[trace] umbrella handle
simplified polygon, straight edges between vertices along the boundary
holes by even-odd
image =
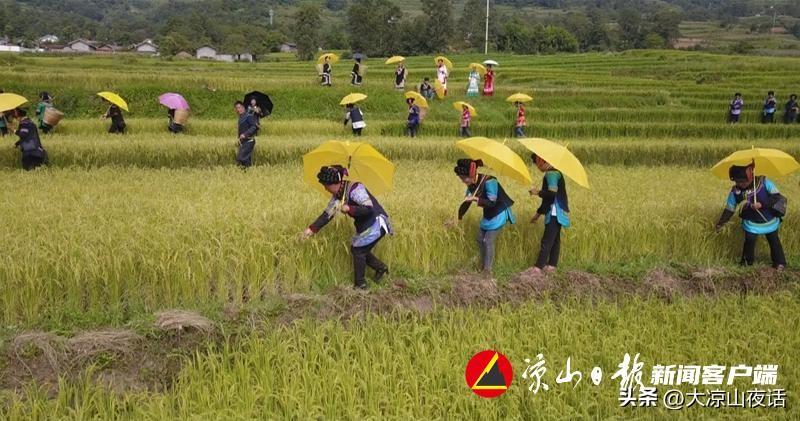
[[[340,204],[340,208],[344,206],[345,202],[345,200],[348,196],[349,182],[350,181],[344,180],[345,186],[344,185],[345,191],[343,192],[342,199]]]

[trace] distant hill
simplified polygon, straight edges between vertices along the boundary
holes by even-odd
[[[327,49],[346,49],[352,47],[347,25],[347,11],[354,4],[364,0],[82,0],[0,0],[0,32],[11,39],[24,41],[30,44],[43,35],[55,34],[65,42],[79,37],[128,46],[149,37],[159,41],[164,38],[176,49],[192,49],[203,44],[211,44],[223,50],[250,50],[256,52],[274,50],[280,42],[294,40],[294,16],[300,5],[317,4],[322,16],[318,46]],[[800,36],[800,0],[492,0],[491,47],[500,49],[509,22],[518,22],[522,27],[538,25],[563,28],[575,37],[579,50],[680,47],[745,52],[757,51],[800,50],[797,41]],[[456,0],[451,2],[452,31],[448,31],[451,50],[477,48],[476,38],[483,38],[484,0]],[[427,11],[422,0],[378,0],[393,3],[399,12],[399,23],[438,13],[436,6]],[[539,52],[535,45],[526,52]]]

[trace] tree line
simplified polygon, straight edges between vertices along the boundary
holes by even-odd
[[[85,38],[125,46],[150,37],[158,43],[163,55],[189,51],[207,43],[226,53],[250,52],[258,56],[278,49],[283,42],[295,42],[300,58],[311,58],[319,49],[359,51],[369,55],[405,54],[410,55],[452,51],[483,51],[485,39],[486,0],[424,0],[413,4],[394,0],[96,0],[0,0],[0,28],[4,35],[31,45],[43,34],[56,34],[64,41]],[[621,0],[490,0],[489,45],[490,50],[531,54],[536,53],[595,51],[666,47],[678,34],[678,25],[685,20],[719,20],[724,23],[756,14],[800,17],[800,0],[669,0],[651,1]],[[800,37],[800,26],[789,28]],[[521,14],[522,7],[538,7]]]

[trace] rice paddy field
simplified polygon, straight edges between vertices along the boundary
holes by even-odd
[[[496,96],[467,99],[478,109],[472,134],[503,141],[525,158],[528,154],[511,136],[516,109],[504,97],[516,92],[529,93],[527,135],[565,142],[588,168],[591,190],[567,182],[573,226],[563,232],[560,271],[543,279],[529,276],[544,226],[528,222],[538,205],[522,184],[500,179],[513,199],[517,221],[500,235],[493,280],[477,275],[475,233],[480,215],[474,208],[459,224],[452,224],[464,189],[451,168],[461,155],[456,146],[459,114],[450,103],[464,99],[468,64],[484,56],[454,56],[448,98],[432,102],[417,139],[404,138],[406,108],[401,93],[393,89],[393,69],[370,57],[363,87],[350,87],[347,60],[334,65],[334,87],[319,88],[313,63],[278,59],[251,65],[120,57],[0,57],[0,88],[32,98],[46,89],[67,118],[42,141],[51,156],[49,167],[22,172],[12,136],[0,139],[0,419],[661,419],[797,419],[800,384],[800,271],[800,244],[794,202],[800,195],[800,175],[775,180],[790,205],[780,233],[790,267],[781,273],[770,270],[767,242],[760,239],[755,268],[738,267],[743,235],[735,219],[720,233],[713,232],[730,184],[711,175],[709,167],[736,149],[771,146],[800,157],[800,124],[760,124],[761,100],[774,89],[781,108],[790,93],[800,92],[799,58],[746,57],[665,51],[639,51],[622,53],[543,56],[498,56]],[[328,139],[352,140],[338,100],[349,92],[366,92],[364,140],[396,163],[394,190],[379,197],[397,231],[375,249],[391,268],[387,280],[363,293],[351,292],[350,221],[339,217],[315,237],[304,241],[299,235],[322,210],[328,199],[302,181],[302,155]],[[645,385],[655,364],[737,365],[778,364],[777,382],[767,388],[787,391],[785,408],[713,408],[621,407],[615,371],[626,353],[640,354]],[[236,122],[232,102],[254,89],[269,93],[276,105],[257,140],[255,166],[244,172],[235,165]],[[491,348],[507,356],[515,372],[507,392],[494,400],[477,397],[465,383],[465,367],[472,354]],[[126,136],[109,135],[95,91],[114,90],[129,101]],[[181,92],[193,107],[186,134],[167,134],[166,113],[155,98],[166,91]],[[531,392],[528,365],[541,353],[546,358],[548,391]],[[432,57],[409,58],[409,87],[434,74]],[[727,105],[735,91],[744,94],[745,108],[740,125],[726,124]],[[584,377],[575,387],[555,382],[567,359]],[[739,382],[706,388],[743,391],[756,386]],[[595,365],[605,373],[598,387],[588,377]]]

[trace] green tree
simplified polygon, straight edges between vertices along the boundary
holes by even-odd
[[[457,46],[463,46],[467,48],[480,49],[481,51],[485,41],[486,7],[486,0],[466,0],[463,11],[456,28],[456,38]],[[498,18],[494,6],[494,1],[490,1],[490,16],[489,27],[490,41],[497,35],[497,24]]]
[[[652,22],[652,26],[650,32],[657,34],[666,41],[670,41],[673,40],[679,36],[679,25],[682,19],[682,15],[677,9],[664,7],[659,9],[655,12],[650,20]]]
[[[620,11],[618,15],[618,23],[620,31],[621,41],[621,47],[624,49],[629,49],[638,48],[642,45],[644,37],[642,19],[640,12],[631,8],[625,8]]]
[[[320,10],[318,6],[314,5],[302,5],[295,15],[294,38],[297,48],[297,55],[300,60],[309,60],[313,58],[319,45],[319,29],[321,22]]]
[[[452,12],[452,0],[422,0],[422,4],[423,8],[427,13],[428,20],[426,25],[420,29],[424,35],[422,42],[422,46],[425,52],[430,53],[446,51],[449,47],[454,28]]]
[[[396,53],[400,45],[399,33],[402,13],[398,7],[388,0],[356,0],[349,8],[347,14],[347,22],[351,49],[370,55],[386,55]]]

